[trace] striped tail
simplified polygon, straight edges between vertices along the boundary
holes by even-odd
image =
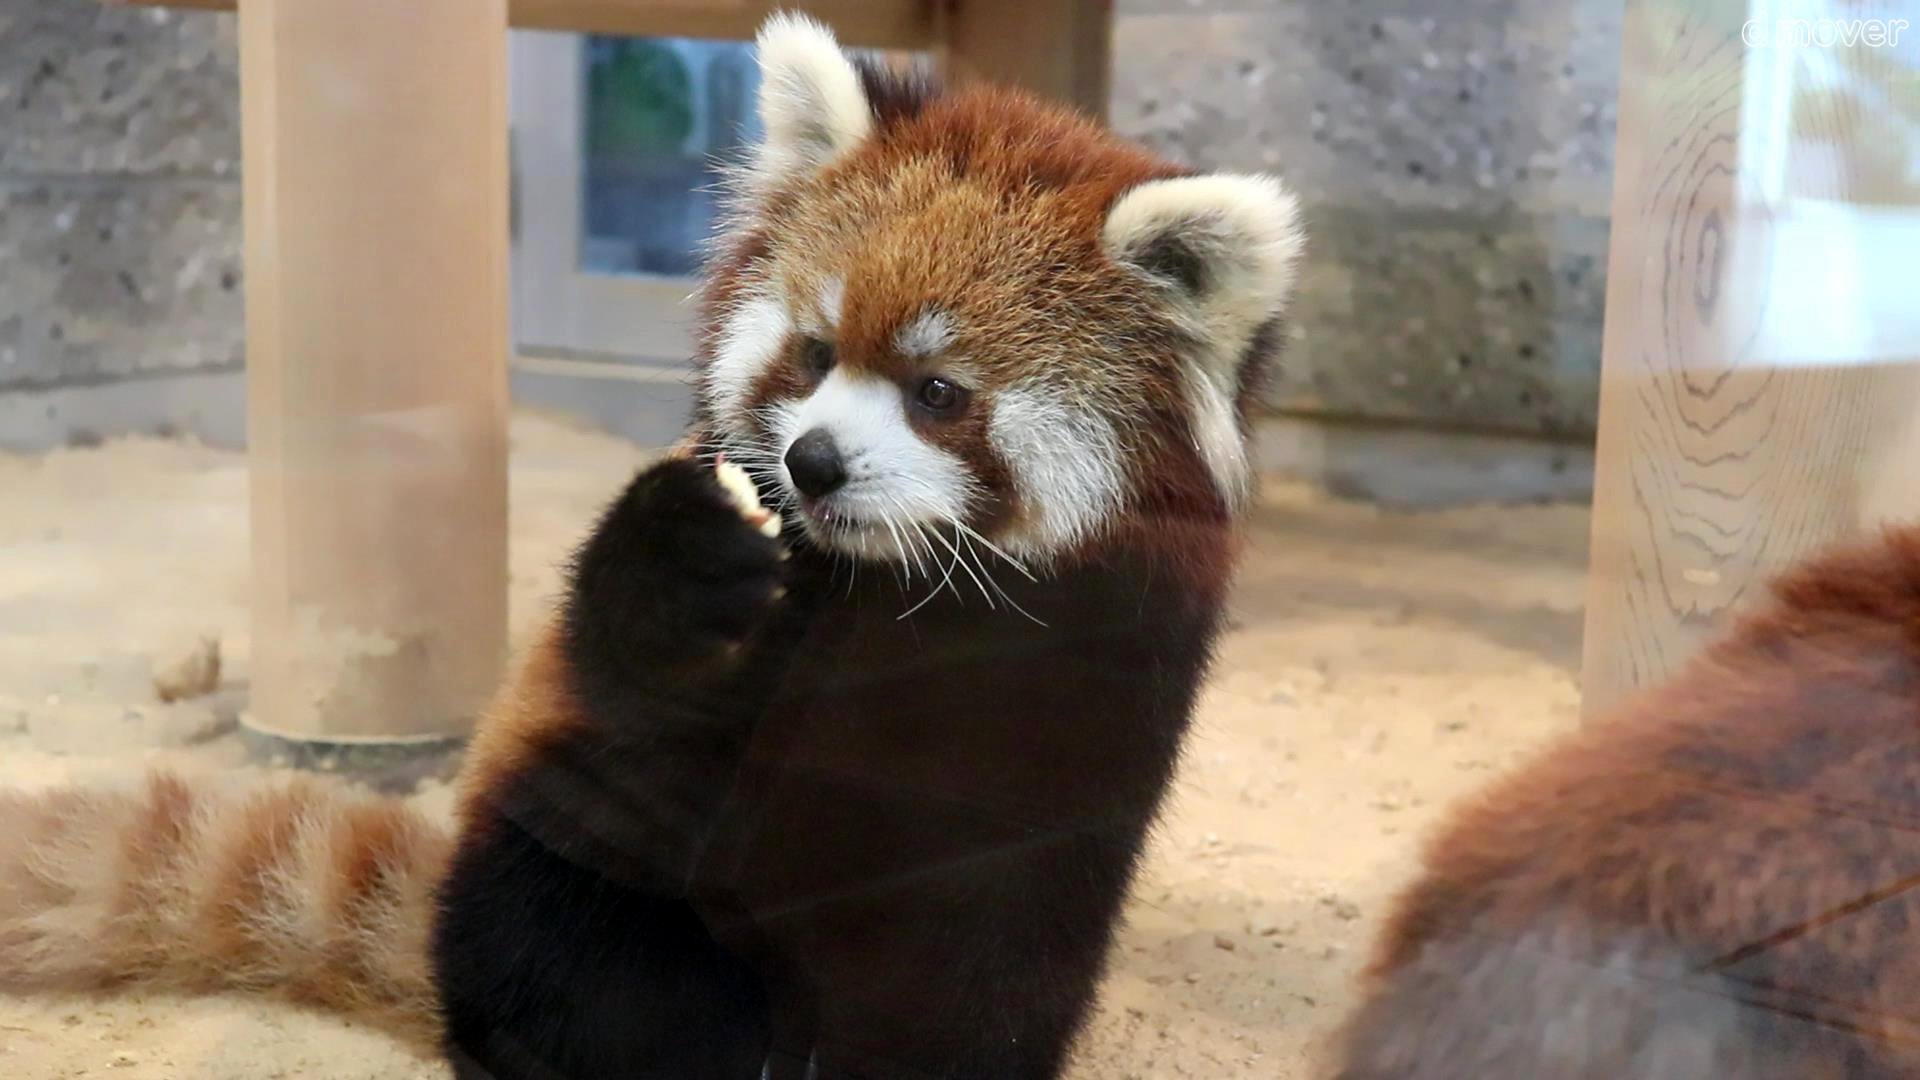
[[[232,791],[189,783],[162,771],[133,791],[115,793],[66,788],[39,795],[0,794],[0,987],[90,989],[135,984],[179,991],[265,990],[349,1016],[398,1036],[426,1053],[437,1053],[441,1022],[428,954],[435,890],[451,851],[447,833],[398,801],[362,797],[303,779],[268,789]]]

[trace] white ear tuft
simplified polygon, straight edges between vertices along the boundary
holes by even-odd
[[[1126,192],[1109,211],[1102,237],[1113,258],[1144,272],[1178,293],[1182,304],[1194,310],[1203,331],[1220,346],[1242,345],[1260,325],[1279,314],[1293,286],[1295,263],[1305,242],[1295,198],[1276,178],[1258,175],[1214,174],[1146,182]]]
[[[871,110],[858,74],[828,28],[804,15],[779,12],[765,21],[755,42],[762,79],[757,103],[765,134],[754,168],[755,179],[765,185],[787,181],[817,170],[870,136],[873,126]]]

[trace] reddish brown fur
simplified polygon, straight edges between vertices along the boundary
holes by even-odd
[[[123,888],[112,904],[113,919],[128,930],[122,953],[124,968],[131,972],[155,971],[164,963],[170,946],[157,932],[160,928],[140,914],[180,906],[186,883],[179,868],[197,831],[194,819],[196,801],[190,787],[173,775],[156,773],[150,780],[146,805],[122,840],[120,854],[126,865]]]
[[[431,924],[433,895],[450,853],[448,833],[395,800],[360,798],[309,779],[249,792],[157,771],[134,793],[63,789],[36,796],[0,794],[0,986],[95,989],[132,982],[179,990],[239,987],[277,991],[294,1000],[354,1016],[394,1033],[424,1053],[438,1053],[439,1017],[424,941]],[[471,749],[462,783],[463,816],[548,740],[563,737],[574,717],[553,632],[541,635],[501,690]]]
[[[893,347],[894,333],[932,302],[956,318],[955,356],[998,386],[1015,374],[1054,373],[1060,386],[1131,403],[1129,460],[1143,481],[1113,546],[1190,576],[1194,595],[1217,602],[1231,563],[1223,498],[1193,450],[1179,367],[1184,334],[1138,273],[1113,263],[1099,239],[1108,209],[1127,188],[1182,172],[1087,122],[1016,92],[971,89],[916,108],[882,104],[882,133],[825,170],[771,194],[753,222],[721,253],[704,300],[702,354],[710,360],[720,314],[751,278],[775,272],[794,290],[817,290],[832,276],[847,281],[845,310],[834,334],[841,364],[906,381],[919,371]],[[308,781],[254,794],[232,794],[158,774],[137,795],[61,791],[37,797],[0,796],[0,985],[93,988],[129,980],[178,989],[225,985],[274,988],[291,998],[345,1011],[432,1049],[441,1020],[424,941],[450,852],[447,836],[397,803],[362,801]],[[499,825],[488,804],[583,723],[556,628],[548,628],[504,686],[469,751],[460,791],[460,823],[476,833]],[[967,458],[986,486],[1009,491],[1005,467],[988,448],[982,407],[970,420],[923,433]],[[798,364],[775,365],[753,390],[757,403],[805,392]],[[994,512],[1016,516],[1024,509],[1011,499]]]
[[[363,799],[309,780],[250,794],[157,772],[134,792],[59,790],[36,796],[0,795],[0,986],[93,989],[136,983],[179,991],[224,987],[273,988],[296,1000],[327,1006],[394,1034],[425,1054],[437,1051],[438,1007],[425,956],[433,893],[448,858],[448,836],[396,801]]]
[[[486,816],[482,805],[489,796],[503,790],[511,778],[524,774],[540,753],[575,730],[581,715],[570,685],[566,660],[562,652],[558,616],[551,617],[498,691],[477,730],[463,762],[459,785],[459,819],[463,827],[470,826],[477,816]]]
[[[712,356],[723,314],[752,280],[774,275],[799,296],[811,296],[835,277],[846,283],[844,308],[833,336],[838,365],[908,383],[923,370],[893,347],[894,334],[932,305],[953,315],[957,334],[950,355],[987,385],[1003,385],[1037,373],[1135,407],[1126,434],[1134,442],[1138,504],[1169,515],[1226,517],[1213,481],[1194,454],[1179,365],[1184,339],[1149,281],[1112,260],[1101,244],[1107,211],[1130,187],[1185,173],[1077,115],[1017,91],[978,87],[951,92],[914,114],[897,116],[879,134],[831,166],[773,194],[730,251],[720,253],[703,300],[703,361]],[[984,431],[992,401],[980,400],[973,422],[924,431],[938,445],[965,458],[978,478],[1008,499],[979,524],[995,526],[1022,513]],[[795,334],[784,358],[759,375],[748,400],[753,407],[805,397],[811,387]]]
[[[1370,998],[1345,1036],[1351,1077],[1456,1075],[1437,1061],[1455,1048],[1484,1062],[1504,1047],[1511,1069],[1482,1065],[1476,1076],[1637,1076],[1661,1052],[1694,1062],[1678,1039],[1718,1039],[1715,1063],[1746,1063],[1717,1075],[1870,1077],[1920,1074],[1920,692],[1920,527],[1813,561],[1778,582],[1771,603],[1749,616],[1668,684],[1566,739],[1453,812],[1426,853],[1424,875],[1395,903],[1370,970]],[[1523,1049],[1555,1024],[1592,1023],[1602,1007],[1640,1018],[1625,1027],[1640,1044],[1585,1047],[1589,1060],[1552,1063]],[[1589,986],[1615,977],[1626,965],[1635,997],[1701,995],[1679,1013],[1588,1000]],[[1537,1019],[1504,1011],[1529,998]]]
[[[255,914],[272,906],[276,877],[297,871],[295,846],[302,823],[314,810],[318,793],[304,786],[254,793],[241,805],[240,814],[252,824],[246,831],[231,835],[214,857],[221,871],[208,877],[211,885],[202,908],[209,917],[202,921],[200,947],[215,970],[240,972],[243,982],[253,961],[276,944],[265,936],[272,931],[254,924]]]

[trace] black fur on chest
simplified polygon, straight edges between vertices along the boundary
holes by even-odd
[[[923,595],[874,574],[848,590],[843,573],[803,576],[794,593],[799,638],[763,713],[695,876],[694,900],[721,942],[764,974],[787,1043],[812,1046],[826,1033],[855,1033],[840,1050],[869,1071],[898,1076],[915,1048],[891,1042],[938,1037],[934,1016],[1003,1013],[1064,1008],[1043,998],[1090,994],[1146,832],[1174,768],[1217,625],[1220,595],[1148,557],[1124,552],[1036,583],[996,574],[1008,596],[944,595],[901,618]]]
[[[701,867],[701,884],[768,913],[905,874],[941,874],[943,865],[1044,843],[1049,835],[1130,828],[1152,812],[1169,777],[1214,634],[1219,598],[1141,558],[1123,555],[1033,583],[1002,566],[992,608],[980,593],[943,594],[908,616],[928,586],[871,574],[849,590],[844,572],[803,566],[793,597],[799,638],[760,716],[734,790]]]
[[[716,676],[689,681],[661,665],[676,643],[653,613],[660,584],[616,575],[650,557],[629,543],[617,504],[582,554],[564,650],[578,722],[555,730],[503,781],[477,799],[444,894],[436,948],[454,1056],[471,1077],[715,1076],[756,1080],[760,1060],[781,1077],[1038,1080],[1056,1077],[1091,1004],[1130,877],[1173,769],[1220,620],[1229,538],[1215,521],[1152,533],[1032,582],[1001,565],[992,608],[978,592],[938,596],[903,619],[929,588],[866,566],[858,579],[804,548],[792,553],[778,612]],[[592,988],[593,1002],[571,999],[573,986]]]

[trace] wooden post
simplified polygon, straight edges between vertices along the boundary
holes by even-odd
[[[428,741],[465,732],[498,677],[506,644],[507,211],[505,0],[248,0],[240,6],[249,435],[252,470],[253,640],[252,729],[293,742]]]
[[[1103,121],[1107,117],[1111,68],[1112,0],[943,0],[936,23],[939,61],[951,78],[984,80],[1021,86],[1054,100],[1066,102]]]
[[[1905,11],[1909,49],[1920,22],[1911,4],[1862,2],[1834,10],[1855,41],[1797,40],[1798,26],[1748,22],[1766,7],[1728,0],[1633,0],[1628,4],[1603,357],[1590,589],[1583,677],[1588,716],[1671,674],[1730,613],[1758,596],[1765,579],[1813,549],[1889,517],[1920,513],[1920,444],[1913,421],[1920,408],[1920,323],[1912,312],[1920,242],[1920,193],[1905,162],[1913,139],[1889,88],[1906,75],[1886,37]]]

